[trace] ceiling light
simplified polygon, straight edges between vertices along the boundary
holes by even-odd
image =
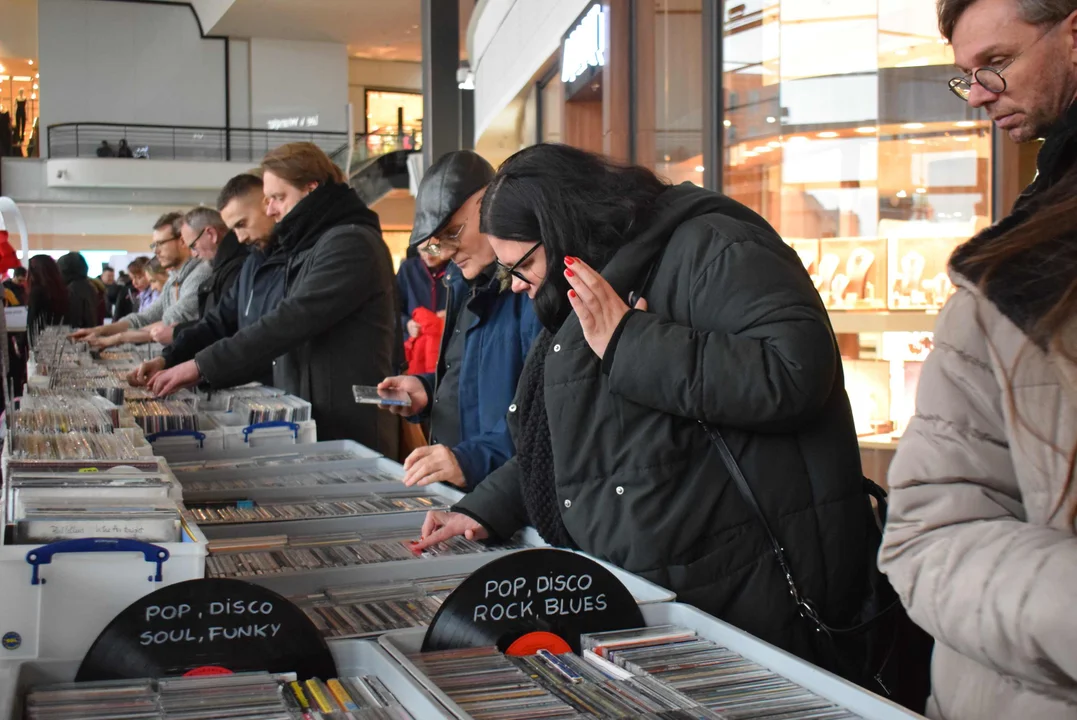
[[[963,135],[959,136],[954,136],[953,139],[957,142],[970,142],[972,139],[972,137],[968,135]]]
[[[34,90],[39,89],[39,87],[37,83],[34,83],[32,87]]]
[[[964,215],[960,212],[954,212],[953,215],[954,218],[960,218]]]
[[[771,141],[767,144],[771,148],[780,148],[781,146],[781,142],[777,141]]]
[[[19,82],[29,82],[33,79],[32,78],[28,76],[15,76],[14,75],[13,80]]]
[[[907,55],[908,53],[909,52],[907,48],[900,48],[895,51],[895,54],[901,56]]]
[[[664,162],[670,162],[671,160],[671,156],[667,154],[668,155],[664,155]]]
[[[701,173],[705,171],[705,167],[701,165],[698,165],[694,167],[696,173]]]
[[[40,77],[40,73],[35,73],[35,79],[39,79]],[[1,71],[3,69],[1,68],[0,68]]]
[[[831,131],[825,131],[817,133],[817,137],[822,138],[834,138],[838,137],[838,133]]]
[[[860,127],[856,129],[856,132],[862,134],[873,134],[877,132],[877,128],[873,126],[866,126],[864,127]]]
[[[723,121],[723,126],[728,128],[729,126],[730,128],[732,124],[730,120],[727,119]]]
[[[766,122],[769,124],[773,124],[777,122],[776,118],[772,116],[768,116],[767,118],[766,116]]]
[[[744,153],[745,158],[746,157],[757,157],[758,153],[752,151],[748,151]]]
[[[5,71],[5,67],[1,64],[0,65],[0,73],[4,72]]]
[[[909,143],[915,145],[924,145],[925,141],[921,139],[911,139],[910,138]]]
[[[758,146],[753,148],[753,152],[757,154],[772,152],[772,148],[765,146]]]
[[[35,100],[37,99],[36,94],[37,93],[32,93],[31,96],[30,100]]]
[[[34,65],[34,60],[30,59],[29,58],[28,63],[30,66]]]
[[[785,139],[785,145],[803,143],[809,141],[809,138],[802,136],[792,136]]]
[[[922,123],[912,122],[910,123],[906,123],[901,126],[904,129],[914,130],[917,129],[922,129],[926,126]]]
[[[901,190],[896,193],[896,197],[901,198],[905,198],[908,196],[906,191],[902,190]]]
[[[926,188],[920,187],[921,188],[917,188],[915,192],[918,194],[924,194],[927,192]]]
[[[965,120],[967,121],[959,121],[954,123],[956,127],[963,128],[970,128],[975,127],[977,123],[975,121],[971,121]]]
[[[947,43],[946,39],[941,37],[936,39],[937,44],[944,45]]]

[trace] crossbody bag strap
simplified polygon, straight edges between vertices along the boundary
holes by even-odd
[[[723,437],[716,427],[703,421],[698,421],[718,452],[740,494],[755,516],[766,535],[772,551],[785,577],[789,592],[799,611],[821,631],[829,632],[810,600],[802,595],[796,585],[790,564],[781,545],[773,531],[751,487]]]

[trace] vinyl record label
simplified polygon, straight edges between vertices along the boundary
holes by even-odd
[[[335,665],[325,641],[310,619],[294,604],[273,591],[243,581],[228,579],[198,579],[167,586],[140,599],[116,616],[96,640],[82,662],[76,680],[83,681],[180,676],[212,666],[215,672],[267,671],[272,673],[297,672],[300,678],[335,678]]]
[[[430,625],[423,644],[423,651],[498,646],[503,652],[523,635],[536,631],[553,633],[567,642],[574,652],[580,652],[580,634],[639,627],[645,624],[635,599],[613,574],[600,564],[580,554],[562,550],[542,548],[521,551],[500,557],[478,569],[447,597]]]

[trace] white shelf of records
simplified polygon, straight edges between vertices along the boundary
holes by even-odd
[[[820,718],[826,720],[904,720],[921,717],[755,638],[686,604],[661,603],[640,606],[647,628],[582,635],[581,654],[543,654],[511,658],[491,647],[421,653],[425,630],[421,628],[384,633],[377,642],[454,718],[521,717],[510,713],[526,704],[529,717],[569,717],[574,712],[593,712],[587,717],[631,717],[685,709],[695,718],[774,717]]]

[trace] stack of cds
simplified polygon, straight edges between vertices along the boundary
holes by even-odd
[[[498,544],[482,543],[457,536],[417,553],[412,549],[414,531],[397,529],[389,530],[334,533],[313,536],[291,537],[283,535],[252,538],[210,540],[206,567],[208,577],[225,578],[241,578],[334,568],[362,566],[376,563],[477,553],[522,547],[514,543]]]
[[[112,720],[116,718],[153,719],[162,717],[158,696],[154,682],[148,679],[135,680],[121,680],[87,683],[72,683],[35,687],[26,695],[24,720]]]
[[[844,720],[858,717],[838,705],[809,691],[778,674],[712,641],[697,637],[694,631],[674,626],[659,626],[634,630],[581,635],[581,644],[587,658],[593,655],[597,666],[607,662],[637,677],[647,677],[675,690],[702,706],[729,720],[746,720],[750,718],[792,718],[818,720]]]
[[[310,679],[303,683],[291,682],[285,686],[285,694],[290,706],[300,708],[308,718],[321,717],[329,719],[344,718],[351,720],[409,720],[413,717],[402,707],[397,699],[376,676],[367,676],[331,679],[324,683],[318,679]]]
[[[302,608],[326,638],[356,638],[376,636],[388,631],[429,625],[445,598],[465,579],[466,575],[452,575],[380,585],[363,585],[335,588],[301,597],[290,598]]]
[[[391,473],[373,468],[325,471],[299,474],[269,475],[243,478],[238,477],[208,480],[199,479],[196,474],[182,481],[184,492],[195,493],[216,490],[258,490],[274,488],[287,488],[354,485],[377,483],[400,483],[400,479]]]
[[[120,425],[119,407],[93,391],[82,391],[60,390],[49,388],[32,389],[22,397],[19,410],[39,412],[56,412],[60,411],[83,414],[89,417],[90,421],[86,422],[87,429],[96,423],[100,428],[97,432],[109,432]],[[104,415],[105,422],[101,422],[97,417]]]
[[[167,473],[106,470],[90,473],[66,472],[39,472],[30,470],[9,468],[5,509],[7,518],[17,517],[22,511],[24,501],[58,500],[67,497],[80,497],[115,500],[120,499],[164,500],[168,498],[173,488],[173,481]]]
[[[194,431],[198,430],[197,411],[186,402],[174,400],[146,400],[148,401],[127,402],[126,407],[134,418],[136,423],[147,435],[169,431],[186,430]]]
[[[293,452],[279,452],[255,457],[208,460],[197,460],[173,463],[171,467],[176,474],[224,470],[239,470],[249,468],[287,466],[309,463],[326,463],[359,460],[360,456],[351,452],[341,451],[335,452],[313,451],[309,453]]]
[[[13,432],[10,439],[11,457],[15,459],[40,460],[88,460],[103,459],[120,460],[141,458],[139,452],[129,437],[120,433],[105,434],[97,433],[70,432],[61,434],[53,433],[27,433]]]
[[[268,398],[238,398],[233,401],[233,412],[243,418],[247,425],[276,421],[299,422],[305,422],[311,420],[311,403],[288,394],[276,397]]]
[[[249,501],[192,504],[189,508],[190,514],[197,523],[207,525],[299,520],[422,511],[448,507],[450,502],[446,497],[419,491],[402,491],[391,493],[373,493],[341,498],[315,498],[305,502],[288,501],[257,503]]]
[[[32,409],[15,410],[10,413],[11,429],[16,433],[64,433],[73,432],[96,433],[112,433],[114,428],[112,420],[100,408],[74,403],[52,403],[48,405],[40,403]]]

